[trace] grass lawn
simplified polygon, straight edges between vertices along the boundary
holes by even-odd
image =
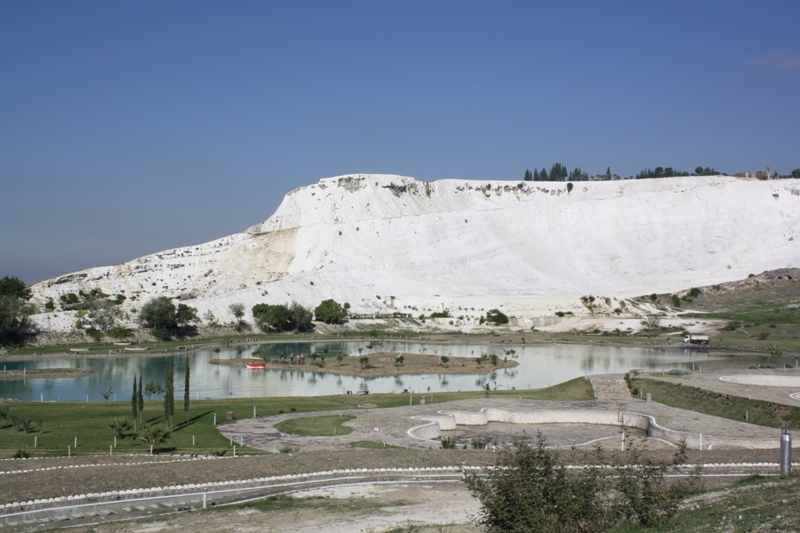
[[[611,533],[631,533],[643,531],[655,533],[688,533],[717,531],[756,532],[779,532],[800,531],[800,478],[795,477],[790,479],[766,478],[757,476],[740,481],[732,488],[709,492],[689,500],[693,505],[687,505],[670,520],[651,528],[643,528],[639,526],[621,525],[613,529]]]
[[[728,395],[682,385],[647,379],[636,379],[633,384],[647,393],[652,393],[654,400],[669,406],[698,412],[738,421],[745,421],[745,410],[749,411],[749,423],[770,427],[800,427],[800,409],[759,400],[750,400],[746,398]]]
[[[307,436],[322,436],[345,435],[352,433],[352,428],[340,425],[344,422],[357,418],[351,415],[344,416],[330,415],[325,416],[307,417],[300,417],[286,420],[275,425],[276,428],[285,433]]]
[[[70,445],[72,454],[108,454],[115,434],[107,425],[110,418],[131,416],[130,401],[97,403],[55,403],[19,402],[5,403],[11,416],[28,416],[33,422],[42,421],[41,430],[26,434],[0,419],[0,458],[8,457],[25,448],[31,456],[65,456]],[[223,437],[214,425],[214,413],[218,424],[226,423],[226,413],[231,410],[235,419],[252,418],[254,406],[258,416],[269,416],[292,412],[334,411],[359,408],[359,404],[368,403],[379,408],[409,405],[409,397],[405,394],[376,394],[368,397],[339,395],[335,396],[200,400],[191,400],[188,423],[180,401],[176,402],[175,427],[171,438],[162,449],[162,453],[203,454],[231,448],[229,440]],[[426,396],[429,404],[470,398],[489,397],[514,397],[547,400],[593,400],[591,385],[582,377],[544,389],[499,391],[446,392]],[[163,400],[145,400],[143,420],[145,424],[163,422]],[[119,440],[113,453],[148,453],[150,448],[132,439]],[[268,453],[247,447],[236,447],[239,453]],[[415,405],[419,400],[419,395],[413,395]],[[74,447],[74,438],[78,437],[78,448]],[[38,446],[34,448],[35,437]]]

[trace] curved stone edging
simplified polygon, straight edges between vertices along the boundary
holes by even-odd
[[[514,424],[593,424],[637,428],[645,431],[648,437],[656,438],[675,444],[684,439],[690,449],[711,449],[719,446],[758,449],[775,449],[780,447],[780,439],[778,434],[774,439],[760,438],[746,438],[706,435],[670,429],[659,425],[652,415],[622,411],[591,409],[544,409],[533,411],[520,411],[503,408],[485,408],[478,412],[456,411],[440,411],[438,416],[417,416],[412,419],[428,421],[426,423],[409,429],[408,433],[411,437],[427,441],[436,441],[440,436],[442,431],[455,430],[458,425],[475,426],[485,425],[491,422],[498,422]],[[793,447],[800,447],[800,440],[793,443]]]
[[[139,498],[147,498],[172,496],[224,489],[266,488],[275,483],[297,482],[301,480],[323,479],[335,476],[357,476],[361,477],[395,475],[422,476],[438,476],[460,474],[470,471],[479,471],[487,467],[483,466],[460,465],[462,466],[420,467],[359,468],[312,472],[238,480],[145,488],[140,488],[73,495],[69,496],[0,504],[0,519],[6,514],[40,510],[70,504],[81,505],[118,503],[122,500],[129,501]],[[716,469],[777,468],[779,463],[769,462],[758,463],[708,463],[701,465],[705,469],[709,468]],[[566,465],[571,469],[582,469],[590,465]],[[800,463],[792,463],[793,468],[800,467]]]

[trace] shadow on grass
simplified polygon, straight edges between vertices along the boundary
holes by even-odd
[[[173,431],[178,431],[186,428],[192,425],[200,419],[209,415],[213,413],[213,409],[199,415],[190,418],[188,422],[183,422],[176,424]]]

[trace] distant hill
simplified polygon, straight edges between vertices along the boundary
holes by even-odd
[[[153,296],[167,296],[197,308],[202,318],[209,309],[221,321],[233,321],[228,304],[242,302],[248,311],[253,304],[298,302],[311,308],[327,297],[350,304],[354,314],[408,313],[414,316],[447,309],[467,325],[493,307],[518,317],[552,316],[557,312],[588,313],[581,296],[608,297],[608,308],[626,308],[617,302],[636,295],[669,292],[743,279],[753,272],[800,266],[800,182],[796,180],[765,181],[718,176],[591,182],[524,182],[445,180],[428,183],[396,175],[351,175],[329,178],[288,193],[273,216],[243,232],[208,243],[165,251],[115,266],[93,268],[44,281],[32,287],[35,302],[42,306],[51,298],[59,311],[61,296],[98,289],[112,297],[126,296],[122,308],[129,312]],[[55,313],[47,320],[40,315],[35,321],[46,330],[70,329],[74,323],[73,314]]]

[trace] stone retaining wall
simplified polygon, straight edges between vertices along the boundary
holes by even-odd
[[[412,428],[407,432],[410,436],[423,440],[437,440],[441,435],[441,431],[455,430],[457,426],[481,426],[493,422],[516,424],[593,424],[637,428],[646,431],[647,437],[658,438],[676,445],[684,439],[690,449],[711,449],[715,447],[730,447],[760,449],[775,449],[780,447],[780,435],[777,429],[775,438],[742,438],[696,434],[667,428],[659,425],[653,416],[632,412],[591,409],[544,409],[532,411],[522,411],[498,408],[487,408],[477,412],[457,411],[442,411],[439,416],[421,416],[413,418],[429,422]],[[800,438],[793,442],[793,448],[800,447]]]

